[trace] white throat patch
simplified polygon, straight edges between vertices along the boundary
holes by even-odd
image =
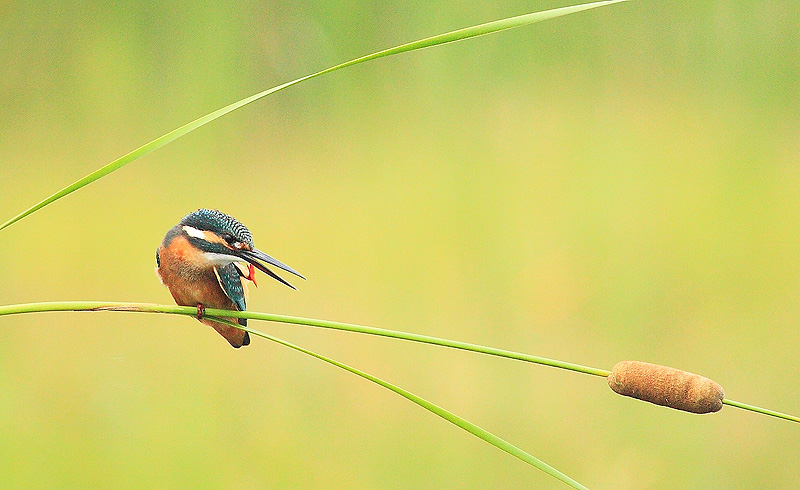
[[[204,252],[203,257],[209,262],[215,265],[226,265],[234,262],[238,262],[247,263],[243,259],[230,255],[214,253],[212,252]]]

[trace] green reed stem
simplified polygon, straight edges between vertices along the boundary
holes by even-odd
[[[204,125],[224,115],[269,95],[294,85],[343,68],[376,59],[489,34],[598,7],[621,2],[627,0],[608,0],[526,14],[477,25],[422,39],[383,50],[336,65],[323,70],[285,83],[253,95],[212,112],[167,133],[113,161],[37,203],[15,216],[0,224],[0,231],[53,202],[97,180]]]
[[[557,360],[480,345],[411,333],[353,324],[257,312],[220,310],[207,308],[204,313],[210,317],[233,317],[293,324],[348,331],[393,338],[459,349],[528,362],[604,377],[610,375],[610,371]],[[173,314],[195,316],[197,311],[196,307],[150,304],[146,303],[73,301],[75,302],[54,302],[32,303],[0,306],[0,316],[25,313],[65,311],[125,311]],[[800,423],[799,417],[731,400],[726,398],[722,403],[742,409]]]
[[[355,332],[448,347],[544,365],[604,377],[609,375],[610,371],[552,359],[496,348],[424,335],[354,324],[307,318],[247,311],[231,311],[208,308],[204,311],[206,316],[243,318]],[[9,314],[54,311],[131,311],[188,315],[195,316],[198,309],[191,307],[137,303],[113,302],[45,302],[0,306],[0,316]]]
[[[800,417],[795,416],[784,413],[747,404],[724,398],[721,403],[742,409],[751,411],[787,420],[800,423]]]

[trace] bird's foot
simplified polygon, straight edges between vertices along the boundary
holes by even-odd
[[[198,320],[202,320],[204,318],[205,312],[205,306],[202,304],[198,304],[197,307],[197,314],[196,316]]]

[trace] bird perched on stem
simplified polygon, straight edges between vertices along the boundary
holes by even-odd
[[[242,224],[231,216],[216,210],[201,209],[186,216],[175,226],[168,231],[156,253],[157,273],[161,281],[169,290],[177,304],[183,306],[196,306],[198,310],[197,317],[201,322],[212,327],[219,333],[235,348],[250,344],[249,332],[204,317],[205,308],[225,309],[242,311],[246,309],[247,288],[246,279],[256,284],[255,275],[256,268],[289,287],[295,288],[268,268],[265,264],[277,267],[304,279],[304,277],[290,267],[256,249],[250,231]],[[225,318],[227,320],[246,327],[247,318]]]

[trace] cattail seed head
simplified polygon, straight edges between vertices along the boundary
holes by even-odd
[[[694,413],[706,413],[719,411],[722,407],[722,400],[724,396],[724,390],[720,385],[712,380],[699,375],[673,368],[639,361],[623,361],[616,364],[607,379],[612,390],[619,394],[643,400],[656,404]]]

